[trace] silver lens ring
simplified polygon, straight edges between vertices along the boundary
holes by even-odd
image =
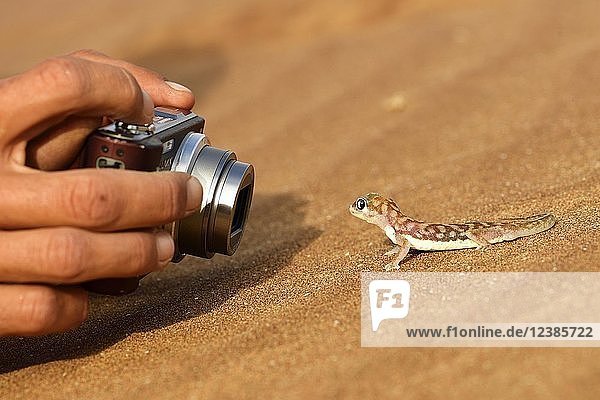
[[[212,240],[209,245],[214,251],[222,254],[231,255],[235,252],[241,240],[252,199],[254,183],[254,171],[252,165],[233,159],[229,160],[222,173],[215,193],[211,218],[209,222],[209,231],[212,231]]]
[[[189,132],[183,140],[174,159],[171,167],[171,171],[180,172],[191,174],[194,164],[198,155],[202,148],[211,144],[205,134],[194,132]],[[170,230],[175,244],[175,253],[173,259],[174,262],[179,262],[183,258],[184,254],[180,252],[178,245],[178,240],[180,221],[178,220],[171,224]]]
[[[208,138],[203,134],[195,132],[190,132],[183,140],[173,162],[171,170],[179,172],[191,173],[196,159],[203,147],[210,144]]]
[[[192,215],[173,224],[172,231],[177,250],[174,261],[179,261],[185,253],[209,259],[216,253],[231,255],[236,251],[243,233],[252,198],[254,183],[254,171],[251,165],[237,160],[235,153],[210,146],[205,135],[191,132],[184,140],[172,166],[172,170],[189,173],[199,180],[203,188],[203,197],[200,209]]]

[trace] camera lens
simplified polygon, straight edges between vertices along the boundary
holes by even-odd
[[[178,261],[186,254],[210,259],[216,253],[231,255],[237,250],[243,234],[252,199],[254,183],[254,170],[252,165],[237,160],[235,153],[210,146],[205,135],[193,132],[186,136],[178,152],[172,170],[190,173],[199,180],[203,188],[203,197],[200,209],[193,215],[174,223],[172,232],[178,249],[173,261]]]

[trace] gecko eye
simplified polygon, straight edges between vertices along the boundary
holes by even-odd
[[[367,204],[366,200],[363,198],[359,198],[358,200],[357,198],[355,205],[356,205],[356,209],[359,210],[359,211],[364,209],[365,207],[366,209]]]

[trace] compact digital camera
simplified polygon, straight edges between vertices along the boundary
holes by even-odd
[[[177,247],[172,262],[180,262],[186,254],[209,259],[216,253],[232,256],[237,249],[243,234],[253,195],[254,181],[254,170],[252,165],[238,160],[234,152],[212,147],[204,133],[204,119],[187,110],[159,107],[154,110],[153,124],[139,125],[118,121],[100,128],[89,137],[80,155],[81,167],[109,168],[148,171],[166,170],[185,172],[197,178],[203,186],[203,197],[200,209],[194,214],[163,228],[170,231]],[[97,279],[83,285],[90,291],[105,294],[124,294],[134,291],[138,286],[140,278]]]

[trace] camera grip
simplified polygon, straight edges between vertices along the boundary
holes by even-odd
[[[80,168],[104,168],[127,169],[145,171],[156,171],[159,165],[162,152],[162,146],[159,141],[154,145],[142,145],[131,142],[110,137],[96,132],[88,138],[80,156]],[[82,284],[83,288],[94,293],[110,295],[122,295],[131,293],[139,287],[139,281],[143,276],[128,278],[108,278],[89,281]]]

